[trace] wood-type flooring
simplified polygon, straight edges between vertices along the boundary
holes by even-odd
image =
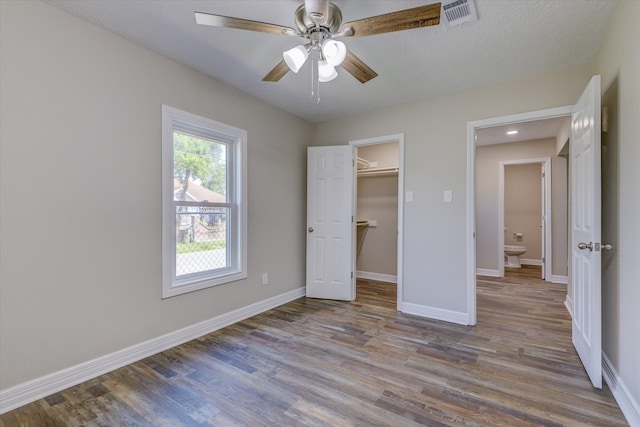
[[[0,426],[438,426],[588,426],[628,426],[607,385],[601,390],[593,389],[571,343],[571,321],[563,304],[566,286],[539,281],[539,269],[524,268],[500,278],[478,277],[477,326],[469,327],[397,313],[395,285],[359,279],[355,302],[342,302],[302,298],[259,315],[1,415]]]

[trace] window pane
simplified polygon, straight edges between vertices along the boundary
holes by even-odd
[[[207,271],[230,267],[230,262],[227,249],[228,235],[227,227],[229,215],[229,208],[213,208],[186,206],[176,206],[176,277]]]
[[[197,137],[184,133],[174,131],[173,136],[174,162],[174,201],[206,201],[216,203],[226,203],[228,192],[227,159],[227,144]]]

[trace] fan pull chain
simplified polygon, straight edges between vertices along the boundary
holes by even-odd
[[[314,58],[311,65],[311,92],[310,96],[312,97],[316,96],[316,103],[319,104],[320,102],[320,83],[319,78],[320,77],[316,78],[316,73],[319,76],[317,68],[320,61]]]
[[[314,92],[315,86],[314,80],[315,68],[315,62],[312,57],[311,64],[311,92],[310,97],[312,97],[316,94]]]
[[[313,79],[312,75],[312,85],[316,84],[316,90],[315,92],[317,97],[316,102],[318,105],[320,102],[320,98],[319,65],[319,61],[322,60],[322,54],[317,40],[313,43],[317,50],[318,49],[317,53],[317,57],[311,67],[316,71],[317,78]],[[320,32],[320,26],[319,21],[315,20],[315,28],[317,32]],[[313,89],[312,91],[312,97],[313,95]]]
[[[320,102],[320,88],[319,73],[319,69],[317,73],[318,74],[318,78],[316,79],[317,91],[316,89],[317,97],[316,103],[319,104]],[[315,63],[318,64],[318,61]]]

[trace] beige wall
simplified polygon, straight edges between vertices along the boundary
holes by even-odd
[[[372,167],[382,168],[393,167],[398,167],[399,163],[399,148],[397,142],[388,142],[390,143],[385,143],[362,146],[358,147],[357,156],[363,158],[369,161],[375,162],[378,165]]]
[[[565,117],[561,128],[556,136],[556,149],[555,154],[559,156],[566,146],[568,150],[568,141],[570,137],[571,133],[570,117]]]
[[[638,307],[640,300],[640,220],[640,88],[640,27],[637,23],[640,12],[640,1],[624,1],[618,2],[609,27],[609,32],[595,60],[595,72],[602,75],[603,106],[609,110],[609,130],[603,137],[602,203],[603,207],[603,241],[614,244],[614,250],[602,254],[603,288],[603,350],[629,392],[636,405],[640,405],[640,313]]]
[[[1,1],[0,6],[0,88],[1,153],[0,166],[0,388],[6,388],[145,341],[303,286],[304,282],[305,174],[306,146],[310,145],[313,126],[188,68],[40,2]],[[162,103],[248,130],[248,244],[248,279],[163,300],[161,292],[161,108]],[[269,286],[261,286],[261,273],[269,272]]]
[[[540,226],[542,215],[542,200],[541,163],[536,164],[506,165],[504,173],[504,245],[522,245],[527,248],[527,252],[519,257],[523,260],[542,261],[542,235]],[[514,238],[514,233],[522,233],[522,238]]]
[[[552,211],[551,216],[552,238],[552,276],[561,276],[563,280],[568,277],[568,260],[569,242],[570,240],[568,230],[568,207],[569,203],[568,192],[568,179],[567,160],[563,157],[551,157],[552,180],[551,199]]]
[[[398,196],[398,175],[388,176],[367,176],[358,178],[357,187],[357,216],[359,220],[375,220],[378,225],[367,228],[357,261],[357,271],[396,276],[397,272],[397,250]]]

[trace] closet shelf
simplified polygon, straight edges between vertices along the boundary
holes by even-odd
[[[357,161],[359,166],[362,165],[363,168],[368,168],[369,166],[369,161],[361,157],[357,157]]]

